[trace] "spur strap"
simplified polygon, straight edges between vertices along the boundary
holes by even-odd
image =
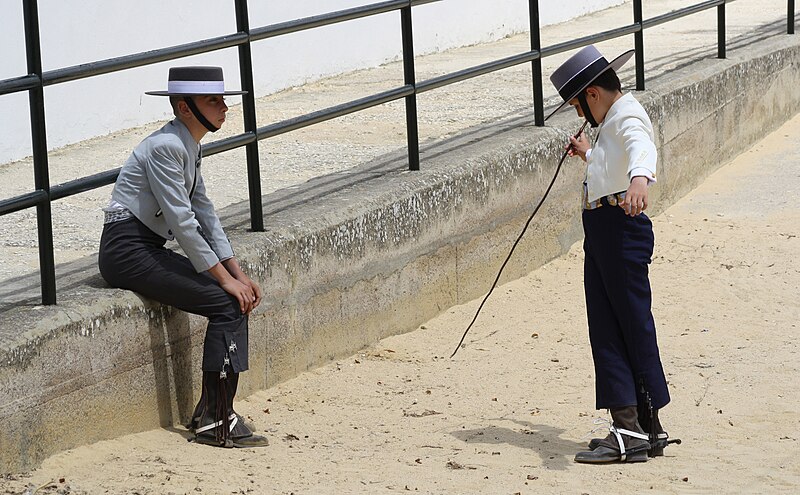
[[[214,429],[223,425],[223,421],[217,421],[219,422],[212,423],[202,427],[195,430],[196,434],[198,434],[210,430]],[[228,417],[229,422],[229,430],[231,433],[238,422],[238,416],[234,413]]]

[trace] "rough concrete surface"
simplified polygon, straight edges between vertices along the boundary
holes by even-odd
[[[567,254],[496,290],[455,360],[447,358],[479,305],[479,299],[450,308],[412,332],[382,340],[358,352],[238,401],[236,410],[251,419],[272,444],[264,449],[228,451],[186,442],[190,434],[182,428],[157,429],[81,447],[50,457],[34,472],[7,476],[0,484],[12,493],[39,489],[38,494],[188,494],[201,493],[290,494],[488,494],[495,495],[647,493],[660,494],[795,494],[800,483],[798,443],[800,379],[797,288],[800,283],[797,197],[800,193],[800,156],[795,149],[800,117],[796,117],[712,175],[697,188],[653,218],[656,243],[651,272],[661,355],[673,400],[659,414],[670,436],[684,441],[643,464],[595,466],[572,463],[573,455],[603,431],[595,421],[606,415],[594,409],[593,372],[583,302],[581,245],[577,242]]]
[[[490,118],[491,123],[449,133],[424,145],[423,172],[405,172],[403,154],[392,153],[339,173],[327,175],[266,196],[267,233],[247,232],[246,204],[232,204],[221,215],[245,268],[262,282],[268,293],[263,306],[251,321],[251,371],[243,378],[243,395],[270,386],[390,335],[407,331],[453,305],[470,300],[486,289],[510,244],[552,174],[565,135],[577,126],[574,116],[559,116],[550,128],[536,129],[520,109]],[[1,463],[7,471],[33,466],[52,452],[125,433],[185,421],[196,394],[196,357],[204,331],[202,320],[148,304],[129,292],[108,289],[99,278],[90,257],[59,267],[59,307],[36,306],[37,279],[18,276],[4,285],[0,321],[0,430],[4,432]],[[700,56],[687,66],[681,57],[664,64],[670,69],[650,80],[648,92],[637,95],[656,121],[662,164],[655,201],[661,208],[683,195],[723,162],[796,113],[795,75],[800,54],[795,38],[777,35],[780,20],[736,39],[725,62]],[[581,169],[568,166],[518,253],[519,262],[508,268],[507,279],[517,278],[565,251],[580,235],[575,216]],[[469,101],[487,102],[473,92]],[[462,125],[471,123],[465,110]],[[86,225],[75,227],[86,236]]]

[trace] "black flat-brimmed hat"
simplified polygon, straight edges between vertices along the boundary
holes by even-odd
[[[635,51],[630,50],[620,55],[609,63],[592,44],[583,48],[567,60],[553,72],[549,78],[564,100],[545,120],[551,117],[560,111],[574,98],[580,94],[602,74],[611,69],[616,71],[629,61]]]
[[[168,87],[166,91],[149,91],[144,94],[159,96],[188,96],[211,95],[242,95],[247,93],[247,91],[225,91],[224,86],[223,71],[221,67],[205,66],[189,66],[187,67],[174,67],[169,69],[168,82]]]

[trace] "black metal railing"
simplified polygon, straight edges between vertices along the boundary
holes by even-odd
[[[392,0],[256,28],[249,27],[248,0],[234,0],[237,33],[170,47],[43,72],[42,68],[37,0],[23,0],[23,8],[28,75],[0,81],[0,95],[28,91],[29,100],[35,191],[0,201],[0,216],[36,206],[42,304],[56,304],[56,285],[51,208],[52,201],[111,184],[117,179],[119,168],[51,186],[49,175],[43,87],[237,46],[242,88],[249,93],[242,97],[244,132],[203,146],[205,157],[244,146],[246,152],[251,228],[255,231],[264,231],[258,141],[393,101],[405,98],[409,170],[418,170],[420,163],[416,95],[485,74],[525,63],[532,63],[532,77],[534,121],[537,126],[544,126],[544,104],[541,59],[590,44],[634,34],[636,89],[645,90],[644,51],[644,30],[671,21],[716,7],[718,16],[718,58],[726,58],[725,21],[725,6],[735,0],[710,0],[648,19],[643,19],[642,0],[633,0],[633,24],[545,47],[541,47],[538,0],[528,0],[530,23],[530,51],[419,82],[415,80],[412,7],[444,0]],[[251,49],[253,42],[357,19],[396,11],[400,13],[404,75],[403,86],[338,105],[261,127],[257,127]],[[795,0],[788,0],[787,33],[794,34]]]

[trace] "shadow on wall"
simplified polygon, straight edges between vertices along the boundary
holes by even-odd
[[[194,409],[194,378],[201,363],[193,362],[190,326],[187,313],[175,311],[169,314],[166,307],[142,298],[146,307],[161,316],[149,319],[150,350],[152,354],[156,396],[160,426],[165,427],[173,425],[176,420],[183,424],[188,424]],[[173,403],[177,408],[177,415],[173,413]]]

